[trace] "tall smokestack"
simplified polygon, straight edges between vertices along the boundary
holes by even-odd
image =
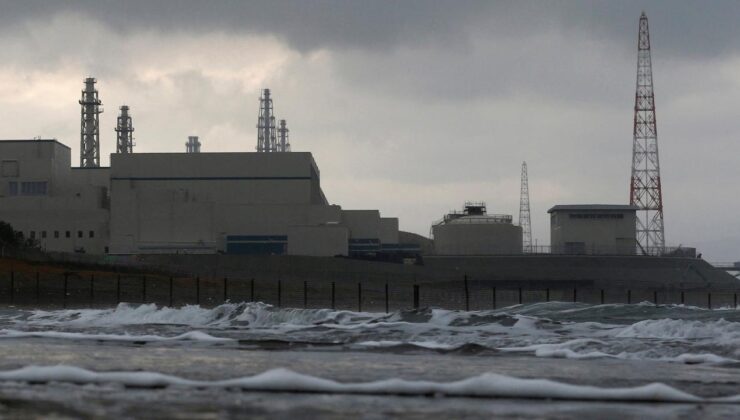
[[[99,123],[99,115],[104,110],[99,106],[103,103],[98,99],[98,92],[95,88],[96,78],[89,77],[84,80],[85,87],[82,93],[82,97],[79,103],[81,106],[81,135],[80,158],[80,167],[100,167],[100,162]]]
[[[277,129],[278,135],[278,152],[290,152],[291,148],[289,140],[289,130],[287,127],[286,120],[282,118],[279,122],[279,128]]]
[[[133,153],[133,133],[134,129],[132,123],[132,119],[129,113],[129,108],[126,104],[120,107],[120,113],[117,119],[117,125],[115,129],[117,133],[117,148],[116,153]]]
[[[257,128],[258,128],[258,143],[256,149],[259,152],[273,152],[277,151],[276,131],[273,104],[269,89],[263,89],[260,99],[260,105]]]

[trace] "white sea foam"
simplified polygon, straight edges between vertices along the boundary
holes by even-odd
[[[231,342],[236,340],[229,338],[215,337],[199,331],[192,331],[169,337],[154,335],[107,334],[97,334],[55,331],[21,331],[5,329],[0,330],[0,339],[7,338],[48,338],[59,339],[82,340],[112,341],[127,342],[156,342],[179,341],[207,342],[212,343]]]
[[[567,384],[544,379],[523,379],[503,375],[488,373],[453,382],[411,381],[396,378],[362,383],[341,383],[336,381],[297,373],[284,369],[275,369],[253,376],[211,381],[189,379],[153,372],[97,372],[73,366],[58,365],[54,366],[30,366],[14,370],[0,372],[0,380],[19,382],[62,382],[80,384],[104,384],[113,383],[126,386],[147,387],[185,387],[237,389],[253,391],[335,393],[390,395],[431,395],[524,398],[612,401],[707,402],[739,403],[740,396],[729,396],[716,399],[704,399],[661,383],[655,383],[634,387],[612,388]]]

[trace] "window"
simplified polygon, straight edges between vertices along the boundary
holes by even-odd
[[[94,231],[90,230],[92,231],[89,231],[89,238],[94,238]]]
[[[4,177],[19,177],[19,168],[18,161],[14,160],[3,160],[0,165],[0,174]]]
[[[72,237],[71,236],[71,232],[70,231],[66,231],[65,233],[65,237],[68,238]]]
[[[31,230],[29,235],[30,239],[35,239],[36,235],[36,232]]]
[[[572,219],[623,219],[625,214],[621,213],[572,213],[568,215]]]
[[[10,181],[12,182],[9,182],[9,190],[8,195],[11,196],[17,196],[18,194],[18,183],[14,181]]]
[[[54,238],[57,239],[59,238],[59,231],[54,231]]]
[[[40,182],[21,182],[21,195],[47,195],[47,182],[42,181]]]
[[[44,239],[47,237],[47,233],[46,231],[42,231],[41,234],[41,238]]]
[[[78,238],[83,238],[83,231],[78,231]]]

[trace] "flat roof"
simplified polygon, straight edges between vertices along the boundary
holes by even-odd
[[[627,211],[634,211],[639,210],[639,207],[632,205],[604,204],[570,204],[568,205],[556,205],[549,209],[548,213],[559,211],[618,211],[622,212]]]
[[[55,143],[70,150],[68,146],[60,142],[56,139],[0,139],[0,143]]]

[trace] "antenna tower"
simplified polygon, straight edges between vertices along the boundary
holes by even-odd
[[[100,167],[100,162],[99,123],[99,115],[104,110],[99,106],[103,103],[98,99],[98,92],[95,88],[96,78],[89,77],[84,80],[85,87],[82,92],[82,96],[79,102],[81,106],[81,136],[80,159],[80,167]]]
[[[273,152],[277,151],[276,131],[275,119],[273,109],[273,104],[269,89],[263,89],[260,99],[260,107],[257,126],[258,130],[258,144],[256,150],[259,152]]]
[[[637,72],[633,137],[633,150],[630,192],[630,204],[638,207],[636,231],[637,245],[643,254],[662,253],[665,247],[662,194],[659,159],[651,58],[648,21],[644,12],[640,15],[639,24]]]
[[[184,145],[186,145],[186,153],[200,153],[200,148],[201,144],[199,141],[199,137],[197,136],[188,136],[188,142]]]
[[[522,244],[524,253],[529,253],[533,251],[532,246],[532,235],[530,215],[530,206],[528,184],[528,175],[526,162],[523,162],[521,172],[520,208],[519,217],[519,223],[522,229]]]
[[[117,148],[116,153],[133,153],[133,133],[134,129],[132,123],[132,119],[129,113],[129,108],[126,104],[120,107],[120,113],[117,119],[117,125],[115,129],[117,133]]]
[[[285,118],[284,119],[279,120],[279,128],[277,129],[278,135],[278,152],[290,152],[291,148],[289,140],[289,130],[287,127]]]

